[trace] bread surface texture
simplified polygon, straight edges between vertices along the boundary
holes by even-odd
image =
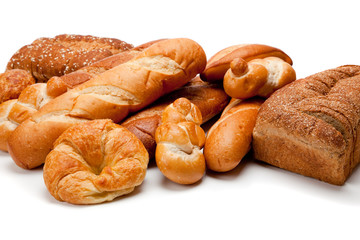
[[[23,47],[16,52],[11,58],[7,66],[7,69],[22,69],[27,71],[39,82],[45,82],[53,76],[61,76],[79,69],[90,64],[112,55],[129,49],[133,47],[132,45],[120,40],[113,38],[104,38],[87,35],[62,34],[51,38],[41,38],[37,39],[30,44]]]
[[[204,82],[197,76],[187,84],[181,88],[161,98],[147,108],[133,115],[125,120],[121,125],[125,127],[136,135],[144,144],[149,153],[150,159],[154,158],[156,145],[155,138],[155,132],[157,128],[161,123],[161,117],[164,110],[167,106],[177,99],[183,97],[187,99],[198,107],[202,116],[202,123],[205,123],[223,110],[229,101],[229,97],[224,91],[221,85],[213,83]]]
[[[112,200],[117,197],[127,194],[133,191],[135,187],[141,184],[145,178],[148,162],[148,154],[142,143],[134,135],[124,128],[114,123],[110,120],[94,120],[87,122],[75,125],[64,132],[56,141],[53,149],[48,155],[45,162],[43,175],[46,186],[49,191],[54,198],[60,201],[65,201],[74,204],[94,204]]]
[[[360,162],[360,130],[359,126],[360,120],[360,66],[347,65],[333,69],[327,70],[293,82],[274,93],[261,107],[253,133],[253,146],[256,159],[266,162],[275,166],[318,179],[336,185],[343,185],[354,168]]]
[[[201,113],[198,107],[185,98],[179,98],[164,109],[162,116],[161,125],[156,129],[155,138],[157,144],[155,156],[156,164],[165,177],[174,182],[181,184],[192,184],[198,182],[203,176],[205,172],[205,161],[204,156],[201,150],[205,141],[205,132],[200,126],[202,119]]]
[[[75,123],[97,119],[110,119],[118,123],[130,113],[138,111],[147,106],[162,96],[184,85],[204,69],[206,64],[206,56],[201,46],[192,40],[183,38],[178,39],[169,39],[160,41],[143,50],[139,55],[127,62],[97,75],[88,81],[50,101],[31,117],[18,126],[8,140],[8,150],[16,164],[24,168],[33,168],[42,164],[56,139],[60,134]]]

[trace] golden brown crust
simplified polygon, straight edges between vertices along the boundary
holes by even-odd
[[[64,132],[56,141],[53,149],[46,158],[43,175],[45,183],[50,193],[59,201],[64,201],[75,204],[94,204],[112,200],[116,197],[129,193],[137,186],[143,182],[145,176],[148,163],[148,155],[146,150],[140,141],[134,135],[124,128],[114,123],[110,120],[94,120],[84,123],[75,125]]]
[[[254,140],[253,145],[256,158],[271,164],[306,176],[310,176],[332,184],[343,185],[352,170],[360,161],[359,143],[358,138],[360,117],[360,66],[344,66],[318,73],[292,83],[279,90],[266,101],[261,108],[254,131]]]
[[[72,72],[106,57],[132,48],[132,45],[120,40],[112,38],[103,38],[90,36],[76,35],[70,35],[64,34],[56,36],[53,38],[42,38],[36,39],[33,43],[23,47],[12,56],[7,66],[7,69],[22,69],[27,71],[39,82],[45,82],[53,76],[60,76]]]
[[[219,84],[208,83],[203,81],[197,76],[197,77],[193,79],[185,86],[161,98],[152,105],[144,110],[141,111],[126,119],[122,124],[122,125],[132,132],[142,141],[149,153],[150,159],[154,158],[156,145],[155,138],[155,132],[157,128],[161,123],[161,116],[164,110],[167,106],[178,98],[182,97],[186,98],[200,109],[202,117],[203,123],[206,122],[223,110],[229,101],[229,98],[222,88]]]
[[[76,122],[97,119],[110,119],[117,123],[127,116],[129,112],[135,112],[155,101],[159,97],[185,84],[206,67],[206,57],[204,51],[197,43],[189,39],[171,39],[157,42],[144,50],[132,60],[111,69],[94,77],[88,81],[52,100],[43,107],[29,119],[22,123],[13,133],[9,139],[9,152],[16,163],[20,166],[27,168],[32,168],[42,164],[53,143],[60,134]],[[32,141],[36,146],[30,144]]]
[[[230,67],[230,63],[236,58],[241,58],[247,61],[253,60],[253,59],[269,57],[271,56],[280,58],[292,65],[292,61],[290,57],[285,53],[281,50],[270,46],[258,44],[240,44],[242,45],[237,45],[226,48],[220,51],[210,58],[207,65],[205,70],[201,74],[202,80],[211,82],[216,81],[222,81],[224,76],[226,72]]]
[[[250,150],[252,138],[252,131],[254,127],[258,111],[263,101],[262,99],[257,98],[253,99],[250,99],[246,101],[238,100],[232,101],[231,105],[221,117],[210,129],[207,134],[204,149],[204,154],[207,167],[211,170],[219,172],[225,172],[234,169],[248,152]]]
[[[205,160],[201,150],[205,141],[205,132],[200,126],[202,119],[200,110],[195,105],[185,98],[179,98],[165,108],[162,115],[162,124],[156,129],[155,138],[157,144],[155,157],[157,166],[164,175],[165,176],[172,181],[181,184],[192,184],[199,181],[203,176],[205,172]]]
[[[18,98],[23,89],[27,88],[26,87],[35,83],[35,80],[27,71],[19,69],[12,69],[14,70],[9,70],[5,71],[5,73],[0,74],[0,104],[8,100]]]
[[[270,96],[273,92],[296,79],[296,75],[295,71],[290,64],[277,57],[268,57],[261,59],[256,59],[252,60],[247,63],[245,60],[237,58],[232,61],[230,65],[230,68],[226,73],[224,77],[224,88],[226,93],[233,98],[244,99],[250,98],[256,96],[258,96],[266,98]]]

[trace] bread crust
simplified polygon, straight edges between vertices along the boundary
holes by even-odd
[[[19,69],[15,69],[11,70],[8,70],[4,73],[0,74],[0,104],[8,100],[13,99],[17,99],[21,93],[26,87],[35,83],[35,80],[27,71]]]
[[[281,58],[292,66],[292,61],[290,57],[285,53],[281,50],[270,46],[259,44],[241,44],[228,47],[220,51],[210,58],[207,65],[205,70],[201,74],[201,78],[202,80],[211,82],[216,81],[222,81],[226,71],[230,68],[230,64],[233,60],[237,58],[241,58],[246,61],[250,61],[254,59],[261,58],[269,57],[271,56]]]
[[[121,125],[123,126],[132,132],[142,141],[149,153],[150,159],[154,159],[156,146],[155,137],[155,131],[161,123],[161,117],[164,110],[167,106],[180,97],[184,97],[197,106],[200,110],[202,117],[202,123],[205,123],[223,110],[229,101],[229,98],[223,89],[221,85],[217,84],[204,82],[197,76],[183,87],[163,97],[147,108],[127,118]]]
[[[138,111],[153,102],[160,97],[184,85],[205,68],[206,62],[206,56],[202,48],[195,42],[189,39],[170,39],[157,42],[146,49],[133,59],[94,77],[88,81],[52,100],[44,106],[29,119],[22,123],[11,135],[8,142],[9,152],[16,163],[21,167],[32,168],[41,165],[57,137],[69,127],[78,122],[96,119],[110,119],[118,123],[131,112]]]
[[[359,129],[360,115],[360,66],[342,66],[337,68],[324,71],[294,82],[275,92],[261,107],[253,134],[254,138],[253,143],[255,158],[281,168],[337,185],[343,185],[353,169],[360,161],[358,133]]]
[[[39,82],[45,82],[53,76],[60,76],[72,72],[106,57],[129,49],[133,47],[132,45],[120,40],[112,38],[104,38],[87,35],[79,35],[63,34],[53,37],[55,38],[41,38],[37,39],[32,43],[21,48],[11,57],[7,66],[7,69],[22,69],[27,71]]]
[[[204,148],[204,152],[207,168],[213,171],[220,172],[226,172],[235,168],[251,148],[252,135],[252,131],[254,127],[258,111],[264,99],[254,98],[244,101],[237,99],[232,101],[226,109],[219,120],[211,127],[207,134]]]
[[[148,163],[148,155],[146,150],[140,141],[134,135],[124,128],[114,123],[110,120],[94,120],[75,125],[61,134],[54,144],[54,148],[48,155],[45,162],[43,176],[46,187],[54,198],[60,201],[65,201],[74,204],[94,204],[112,200],[117,197],[132,192],[136,186],[140,185],[144,180]]]

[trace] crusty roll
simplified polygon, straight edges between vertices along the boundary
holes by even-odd
[[[149,153],[150,160],[155,157],[156,140],[155,142],[155,131],[161,123],[161,117],[164,109],[170,104],[178,98],[183,97],[187,99],[199,108],[202,116],[202,123],[205,123],[213,117],[221,112],[229,102],[229,97],[224,91],[221,85],[213,83],[204,82],[197,76],[183,87],[161,98],[147,108],[126,119],[121,125],[128,129],[138,137],[142,141]]]
[[[40,108],[52,99],[52,97],[47,95],[46,87],[46,83],[36,83],[25,88],[21,93],[18,99],[9,100],[0,104],[0,150],[7,151],[7,142],[8,138],[11,134],[17,127],[20,124],[26,120],[39,110]]]
[[[200,126],[202,119],[200,110],[186,98],[179,98],[163,110],[162,123],[156,130],[155,137],[157,144],[155,157],[157,166],[164,175],[165,176],[172,181],[181,184],[192,184],[199,181],[203,176],[205,172],[205,160],[202,152],[201,151],[205,141],[205,132]]]
[[[281,50],[270,46],[258,44],[242,44],[236,45],[223,49],[210,58],[207,65],[205,70],[201,74],[202,80],[211,82],[216,81],[222,81],[225,74],[230,67],[230,63],[237,58],[241,58],[247,61],[253,60],[253,59],[269,57],[271,56],[281,58],[292,66],[292,61],[290,57],[285,53]]]
[[[132,45],[120,40],[112,38],[103,38],[91,36],[73,35],[64,34],[56,36],[53,38],[41,38],[37,39],[32,43],[21,48],[12,56],[7,66],[7,69],[22,69],[27,71],[39,82],[45,82],[53,76],[61,76],[77,70],[99,60],[129,49],[133,47]]]
[[[96,119],[104,119],[108,118],[118,123],[130,113],[140,110],[162,96],[184,85],[205,68],[206,62],[206,56],[202,48],[195,42],[189,39],[182,38],[164,40],[153,44],[131,60],[94,77],[88,81],[52,100],[44,106],[29,119],[24,122],[13,132],[8,140],[9,152],[16,163],[23,168],[33,168],[43,163],[57,137],[68,128],[78,122]]]
[[[8,70],[4,73],[0,74],[0,104],[5,101],[12,99],[17,99],[21,93],[26,87],[35,83],[35,80],[27,71],[19,69],[15,69],[11,70]]]
[[[324,71],[305,78],[296,80],[277,91],[261,106],[253,133],[253,146],[255,158],[278,167],[333,184],[340,185],[344,184],[354,168],[360,163],[360,66],[342,66],[337,68]]]
[[[207,167],[211,170],[218,172],[224,172],[232,170],[239,164],[243,157],[247,154],[251,147],[252,133],[255,123],[258,111],[263,101],[262,99],[256,98],[255,98],[244,101],[237,99],[233,99],[229,105],[232,107],[227,108],[221,117],[210,129],[207,134],[204,149],[204,154]]]
[[[231,97],[239,99],[245,99],[257,96],[268,98],[273,92],[296,79],[296,75],[295,71],[290,64],[277,57],[268,57],[263,59],[255,59],[247,63],[245,60],[238,58],[234,59],[230,64],[230,68],[225,74],[223,83],[225,92]]]
[[[94,120],[78,124],[66,130],[56,141],[53,149],[48,155],[45,162],[43,175],[46,186],[49,191],[54,198],[60,201],[64,201],[75,204],[92,204],[110,201],[119,196],[132,192],[136,186],[140,185],[144,180],[148,163],[148,154],[142,143],[134,135],[124,128],[114,123],[110,120]]]

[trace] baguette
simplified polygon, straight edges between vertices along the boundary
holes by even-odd
[[[26,87],[19,96],[18,100],[8,104],[2,108],[0,106],[0,150],[7,151],[7,139],[16,128],[20,124],[36,112],[50,100],[83,83],[89,80],[93,77],[123,63],[127,62],[133,58],[146,48],[159,41],[157,40],[140,45],[134,48],[111,56],[94,63],[69,74],[64,75],[60,77],[53,77],[46,83],[39,83]],[[13,71],[22,71],[28,74],[25,70],[10,70]]]
[[[130,113],[140,110],[153,102],[160,97],[184,85],[204,69],[206,64],[206,56],[202,48],[195,42],[189,39],[181,38],[159,41],[143,51],[133,59],[96,76],[88,81],[52,100],[44,106],[29,119],[22,123],[11,135],[8,142],[9,152],[16,164],[26,169],[30,169],[41,165],[50,151],[56,139],[68,128],[79,122],[108,118],[118,123]]]
[[[146,109],[139,112],[126,119],[121,125],[129,130],[137,136],[143,143],[149,153],[150,159],[153,159],[155,155],[156,144],[155,139],[155,131],[161,123],[161,117],[164,110],[167,106],[180,97],[184,97],[197,106],[200,110],[202,117],[202,123],[205,123],[223,110],[229,101],[229,98],[222,88],[221,85],[213,83],[208,83],[201,80],[199,76],[196,77],[183,87],[160,99]]]
[[[232,100],[220,118],[209,130],[207,134],[204,148],[204,152],[207,168],[217,172],[225,172],[234,169],[248,152],[251,147],[252,135],[252,131],[254,127],[258,111],[263,101],[261,98],[254,98],[244,101],[237,99],[232,99]]]
[[[255,158],[278,167],[336,185],[343,185],[350,174],[360,160],[360,126],[360,66],[342,66],[337,68],[324,71],[310,76],[306,78],[297,80],[274,93],[261,107],[253,133],[254,140],[253,145]]]

